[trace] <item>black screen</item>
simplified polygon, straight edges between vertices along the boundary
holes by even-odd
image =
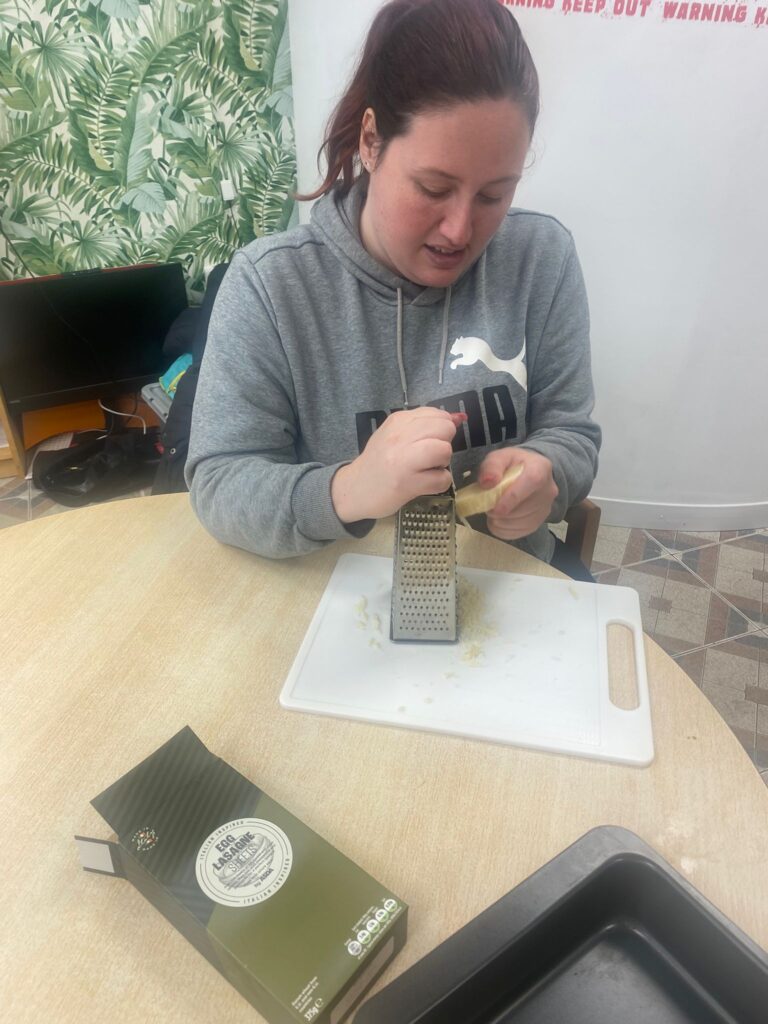
[[[0,286],[0,383],[10,411],[20,412],[136,389],[169,369],[161,348],[168,330],[179,313],[188,305],[182,269],[178,263],[153,266],[124,268],[8,283]]]

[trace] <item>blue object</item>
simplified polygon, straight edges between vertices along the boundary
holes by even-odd
[[[165,392],[172,398],[174,395],[179,380],[190,366],[193,361],[193,357],[190,353],[185,353],[174,361],[168,370],[159,378],[159,382]]]

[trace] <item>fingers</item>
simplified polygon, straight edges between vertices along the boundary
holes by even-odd
[[[513,482],[503,490],[492,511],[498,514],[506,514],[537,491],[541,482],[536,473],[531,471],[532,468],[520,452],[513,449],[502,449],[489,455],[482,464],[478,476],[478,482],[481,487],[488,489],[499,485],[507,471],[515,465],[523,464],[526,470]]]
[[[517,539],[533,532],[546,521],[550,513],[552,505],[548,489],[539,492],[520,504],[512,511],[507,513],[499,512],[499,505],[487,515],[487,524],[491,533],[503,539]]]
[[[537,498],[541,489],[543,481],[531,479],[532,474],[526,482],[521,478],[503,492],[492,511],[497,516],[513,517],[516,511],[520,514],[525,514],[525,507],[528,502]]]
[[[492,512],[498,517],[512,518],[526,516],[531,509],[539,508],[544,509],[547,516],[557,495],[558,491],[550,472],[535,472],[533,467],[527,468],[525,474],[504,492]],[[527,482],[524,477],[528,476]]]
[[[467,413],[450,413],[445,410],[430,406],[420,406],[414,409],[400,410],[391,414],[385,422],[396,422],[408,419],[433,418],[437,418],[449,420],[457,423],[466,422],[467,418]]]
[[[486,520],[489,532],[500,539],[507,540],[516,540],[530,535],[546,520],[546,516],[530,516],[520,520],[516,525],[510,525],[509,519],[503,518],[499,519],[493,518],[489,515]]]
[[[450,487],[452,480],[450,471],[441,469],[434,469],[421,472],[416,478],[420,489],[413,496],[441,494]]]
[[[404,454],[407,468],[411,470],[420,471],[435,469],[444,469],[449,466],[452,454],[452,447],[450,442],[432,438],[424,438],[412,444]]]
[[[385,436],[390,442],[404,445],[427,438],[437,438],[449,442],[453,440],[458,424],[466,420],[466,414],[461,413],[449,414],[441,410],[422,407],[418,409],[392,414],[379,429],[383,440]]]
[[[521,477],[507,488],[487,516],[487,524],[490,532],[501,539],[514,540],[529,535],[547,520],[559,491],[553,477],[551,461],[533,450],[517,449],[517,459],[524,463],[525,470]],[[481,472],[493,472],[506,452],[502,450],[490,454],[484,462]]]
[[[481,487],[492,487],[498,484],[507,470],[514,464],[524,462],[525,458],[521,450],[511,447],[505,447],[489,453],[482,462],[479,469],[477,480]]]
[[[510,486],[505,489],[492,510],[496,517],[509,516],[517,511],[521,515],[526,515],[530,510],[529,502],[537,503],[546,508],[546,515],[557,496],[558,490],[552,475],[552,466],[550,460],[536,452],[522,448],[511,449],[507,448],[498,450],[489,454],[481,465],[477,482],[482,486],[495,486],[511,465],[522,464],[525,470]],[[485,484],[486,480],[496,481],[491,484]],[[499,467],[504,467],[499,476]]]
[[[532,533],[548,519],[557,489],[544,488],[516,506],[512,511],[506,512],[500,509],[503,499],[497,505],[487,516],[487,524],[490,532],[501,539],[510,540],[526,536]]]
[[[468,419],[464,413],[451,413],[431,407],[420,407],[413,410],[404,410],[391,414],[372,435],[359,456],[346,466],[342,466],[332,478],[331,494],[336,512],[343,523],[390,515],[408,501],[421,495],[442,493],[450,487],[452,480],[448,467],[452,456],[452,444],[458,425]]]
[[[510,512],[500,512],[498,505],[487,516],[489,526],[492,521],[496,526],[504,526],[510,529],[525,529],[531,521],[535,521],[537,526],[543,521],[549,513],[552,504],[544,495],[538,495],[522,503]]]

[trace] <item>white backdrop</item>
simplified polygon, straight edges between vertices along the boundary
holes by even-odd
[[[605,430],[600,470],[592,492],[607,523],[650,527],[716,529],[768,526],[768,115],[768,24],[754,25],[768,13],[757,0],[741,5],[743,21],[699,23],[664,16],[664,0],[637,5],[635,17],[612,14],[634,0],[608,0],[611,11],[593,12],[598,0],[573,0],[577,7],[589,6],[593,13],[577,13],[569,0],[555,0],[551,9],[514,8],[536,62],[542,85],[542,112],[527,172],[514,203],[555,214],[573,231],[587,281],[593,324],[593,365],[597,395],[596,417]],[[316,157],[325,122],[350,72],[358,47],[380,0],[289,0],[300,189],[310,189],[318,180]],[[712,17],[723,17],[723,4],[713,4]]]

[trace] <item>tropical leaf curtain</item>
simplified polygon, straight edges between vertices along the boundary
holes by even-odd
[[[286,0],[0,0],[0,279],[153,261],[183,263],[191,295],[202,292],[208,269],[254,238],[286,228],[293,217],[296,169]],[[233,183],[237,198],[230,204],[222,200],[221,181]]]

